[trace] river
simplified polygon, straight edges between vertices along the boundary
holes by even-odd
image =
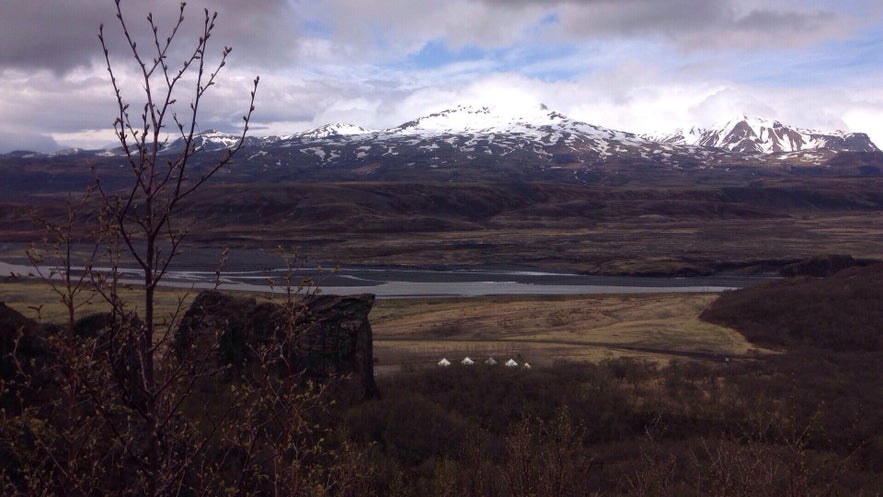
[[[422,269],[370,267],[343,267],[335,270],[297,269],[272,268],[216,272],[204,270],[176,270],[167,272],[162,282],[166,286],[197,288],[211,288],[217,285],[221,290],[250,291],[284,290],[289,280],[294,287],[304,281],[312,282],[309,286],[320,288],[322,293],[345,295],[368,293],[374,294],[379,298],[479,296],[500,295],[541,295],[706,292],[715,293],[757,284],[771,278],[725,275],[683,278],[665,277],[603,276],[519,269],[493,268],[471,269]],[[0,275],[15,274],[24,275],[34,271],[32,267],[0,261]],[[138,282],[137,271],[124,269],[121,278],[128,282]]]

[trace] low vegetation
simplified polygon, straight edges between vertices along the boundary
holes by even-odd
[[[883,408],[881,354],[869,331],[881,329],[881,266],[851,268],[824,279],[799,278],[724,294],[703,313],[703,317],[746,329],[747,337],[758,346],[776,345],[780,352],[727,361],[650,361],[623,356],[594,363],[558,363],[540,370],[483,365],[439,367],[381,378],[379,385],[384,398],[341,410],[341,422],[352,440],[370,448],[375,471],[371,491],[383,495],[617,495],[629,496],[820,495],[879,495],[883,490],[883,421],[874,414]],[[779,331],[785,322],[792,322],[784,335]]]
[[[883,421],[874,414],[883,410],[881,350],[864,332],[879,326],[880,266],[849,268],[827,278],[801,277],[713,297],[695,296],[703,304],[690,311],[710,319],[743,329],[755,348],[775,347],[778,352],[735,356],[677,357],[618,349],[616,354],[590,361],[542,360],[543,348],[527,349],[533,369],[476,364],[464,367],[454,356],[450,367],[405,368],[376,378],[380,397],[365,402],[336,402],[316,410],[310,419],[322,444],[303,439],[311,452],[301,461],[312,475],[334,481],[313,493],[324,495],[378,495],[573,496],[879,495],[883,490]],[[649,318],[683,297],[639,296],[635,297],[553,298],[537,319],[548,324],[547,317],[560,316],[566,306],[602,328],[614,309],[638,308],[631,316]],[[396,344],[382,337],[401,337],[424,316],[439,325],[438,316],[457,308],[456,301],[389,301],[375,308],[379,349]],[[460,302],[459,317],[467,322],[444,337],[415,325],[417,337],[456,346],[459,335],[493,330]],[[517,324],[531,321],[505,311],[522,306],[530,310],[540,299],[515,297],[482,302]],[[802,324],[786,334],[778,331],[789,316]],[[205,385],[193,402],[207,402],[212,390]]]
[[[865,414],[883,406],[873,392],[883,379],[873,364],[879,357],[860,357],[832,365],[829,358],[785,355],[758,362],[719,364],[674,361],[667,365],[621,358],[590,365],[559,364],[551,368],[526,370],[484,366],[455,366],[385,378],[379,385],[384,398],[343,410],[340,425],[356,443],[370,448],[373,473],[370,493],[380,495],[783,495],[874,495],[883,490],[879,462],[882,427],[876,416]]]
[[[303,332],[297,282],[287,278],[271,339],[242,345],[232,320],[203,315],[197,339],[183,341],[180,325],[189,296],[157,286],[174,258],[180,263],[184,237],[201,244],[256,248],[298,241],[307,257],[350,263],[426,265],[521,264],[589,272],[684,275],[779,269],[815,253],[821,240],[828,250],[865,259],[879,258],[882,202],[879,177],[857,177],[852,163],[812,177],[746,168],[732,174],[657,172],[611,161],[610,173],[575,184],[482,181],[295,184],[297,172],[270,185],[242,179],[245,169],[225,168],[244,142],[255,96],[253,89],[238,145],[198,166],[192,160],[197,108],[231,49],[224,47],[219,64],[203,71],[205,48],[216,19],[205,10],[204,34],[179,73],[165,64],[176,26],[164,43],[150,15],[154,46],[142,58],[117,0],[115,9],[131,54],[143,77],[147,101],[131,120],[103,39],[100,35],[119,110],[114,126],[131,168],[117,168],[118,159],[96,163],[94,173],[64,164],[13,163],[4,169],[21,171],[0,194],[7,215],[0,217],[0,242],[25,243],[43,238],[51,250],[28,253],[35,265],[54,255],[62,263],[45,277],[56,293],[20,280],[0,289],[12,307],[40,319],[32,322],[2,303],[0,326],[0,494],[11,495],[587,496],[880,495],[883,491],[883,368],[881,267],[855,267],[821,280],[803,278],[723,295],[720,299],[677,297],[481,301],[494,307],[477,313],[460,305],[414,303],[380,308],[377,317],[381,368],[390,357],[405,366],[377,378],[378,395],[363,401],[335,396],[335,378],[323,383],[305,375],[294,352]],[[530,357],[534,368],[493,366],[407,367],[429,358],[413,346],[434,350],[501,351]],[[173,90],[190,67],[198,73],[188,118],[171,110]],[[178,158],[169,161],[156,155],[163,130],[176,128],[186,144]],[[123,254],[137,261],[144,286],[132,290],[118,278]],[[95,249],[83,264],[91,278],[76,278],[74,254],[86,232]],[[251,347],[236,367],[216,360],[223,344]],[[106,245],[111,276],[91,271]],[[21,220],[32,206],[45,222],[34,229]],[[229,180],[217,186],[205,182],[223,168]],[[103,299],[102,315],[80,318]],[[70,197],[90,185],[94,196]],[[778,353],[755,353],[768,346]]]

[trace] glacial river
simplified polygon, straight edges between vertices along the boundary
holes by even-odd
[[[765,281],[769,278],[728,275],[683,278],[663,277],[603,276],[516,269],[444,269],[440,270],[372,267],[342,267],[332,272],[313,269],[300,269],[293,272],[290,280],[295,287],[305,278],[320,288],[322,293],[344,295],[370,293],[380,298],[515,295],[618,294],[628,293],[717,292],[749,286]],[[215,271],[195,270],[177,270],[168,272],[162,282],[167,286],[201,288],[211,288],[217,284],[223,290],[266,291],[270,288],[280,291],[284,290],[287,270],[280,268],[266,268],[257,270],[224,271],[219,275]],[[0,274],[7,275],[11,273],[25,275],[34,271],[31,266],[0,262]],[[137,271],[124,269],[122,277],[125,281],[138,282]]]

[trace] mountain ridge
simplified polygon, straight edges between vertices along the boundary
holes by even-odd
[[[866,133],[856,132],[810,130],[784,124],[777,120],[772,120],[743,114],[724,122],[705,128],[694,126],[688,129],[678,129],[670,133],[641,135],[646,139],[668,144],[720,148],[735,152],[760,153],[783,153],[817,149],[829,149],[839,151],[862,152],[874,152],[879,150]]]
[[[744,118],[729,121],[717,129],[694,128],[665,136],[649,136],[616,130],[576,120],[541,105],[527,108],[503,108],[487,106],[458,106],[423,116],[391,128],[377,130],[346,123],[331,123],[315,129],[284,136],[246,137],[244,148],[230,172],[247,181],[326,180],[432,180],[436,181],[501,180],[541,180],[592,183],[600,176],[694,172],[729,171],[734,167],[746,171],[798,169],[815,175],[837,162],[837,171],[851,170],[849,174],[878,175],[883,171],[883,155],[865,134],[836,132],[828,134],[785,126],[777,121]],[[208,166],[213,156],[237,142],[239,136],[210,130],[194,135],[191,145],[208,154],[198,154],[191,160]],[[123,156],[122,149],[94,151],[77,150],[70,160],[100,159],[112,163]],[[0,156],[5,161],[65,161],[64,156],[20,153]],[[162,154],[175,154],[183,150],[184,140],[178,139],[162,145]]]
[[[507,132],[521,133],[558,127],[565,131],[573,131],[608,139],[643,141],[667,145],[723,149],[731,152],[752,153],[783,153],[822,149],[837,151],[874,152],[879,150],[866,133],[856,132],[810,130],[784,124],[777,120],[741,115],[708,128],[693,126],[688,129],[679,128],[671,132],[639,134],[607,128],[572,119],[541,104],[513,111],[502,107],[459,105],[418,117],[394,127],[379,130],[344,122],[333,122],[311,129],[286,135],[250,136],[246,138],[246,146],[270,146],[295,140],[316,140],[370,136],[380,139],[398,135],[431,135]],[[234,145],[240,135],[210,129],[194,135],[194,144],[198,150],[220,150]],[[90,150],[79,148],[69,148],[46,154],[21,149],[1,155],[71,155],[85,153],[111,152],[118,149]],[[179,138],[163,145],[163,153],[179,152],[183,147],[183,139]]]

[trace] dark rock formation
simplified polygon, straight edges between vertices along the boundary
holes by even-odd
[[[142,373],[137,344],[142,331],[143,322],[133,316],[122,316],[109,313],[99,313],[85,316],[74,323],[74,335],[91,340],[91,354],[101,365],[109,368],[110,378],[120,390],[123,402],[134,407],[143,407],[147,399],[142,387]]]
[[[305,378],[323,381],[333,377],[349,377],[347,381],[334,383],[339,393],[343,384],[346,396],[371,397],[377,393],[373,375],[373,357],[372,334],[368,316],[374,301],[374,295],[345,296],[323,295],[308,296],[289,308],[269,302],[257,303],[255,299],[228,295],[213,290],[199,294],[184,317],[175,335],[175,349],[180,354],[215,354],[219,366],[230,366],[239,371],[255,361],[261,361],[267,347],[280,347],[279,352],[270,355],[279,359],[274,365],[280,374],[303,374]]]
[[[272,367],[282,375],[302,375],[304,379],[326,381],[332,378],[347,377],[344,381],[332,381],[334,393],[352,399],[371,397],[377,393],[373,375],[372,333],[368,317],[374,301],[374,295],[345,296],[315,295],[299,300],[289,309],[270,302],[258,303],[255,299],[207,291],[197,296],[175,333],[173,346],[179,356],[194,359],[193,365],[206,358],[236,374],[259,361],[273,361]],[[111,368],[112,379],[131,396],[123,400],[135,405],[142,401],[137,386],[140,375],[140,364],[137,357],[135,343],[141,323],[135,319],[123,323],[108,314],[97,314],[82,318],[74,324],[76,336],[95,340],[90,350]],[[57,326],[43,326],[0,303],[0,376],[11,379],[18,371],[12,352],[21,364],[33,365],[51,362],[52,351],[45,338],[61,331]]]
[[[33,393],[42,389],[57,396],[55,389],[64,381],[59,375],[58,362],[63,356],[63,340],[59,340],[66,329],[54,324],[41,324],[0,303],[0,378],[8,380],[18,378],[30,383],[28,392]],[[122,400],[130,405],[143,405],[145,398],[140,387],[141,379],[140,363],[135,345],[136,336],[141,324],[136,318],[124,322],[108,313],[89,315],[75,321],[73,331],[76,338],[73,345],[81,353],[86,354],[97,360],[96,364],[108,367],[110,376],[104,377],[99,381],[112,380],[122,393]]]
[[[305,368],[312,376],[325,377],[332,375],[351,375],[353,379],[358,381],[366,397],[371,397],[377,394],[373,368],[373,338],[368,316],[374,301],[374,295],[347,296],[320,295],[307,298],[304,305],[308,312],[305,320],[306,328],[299,336],[297,350],[301,352]]]

